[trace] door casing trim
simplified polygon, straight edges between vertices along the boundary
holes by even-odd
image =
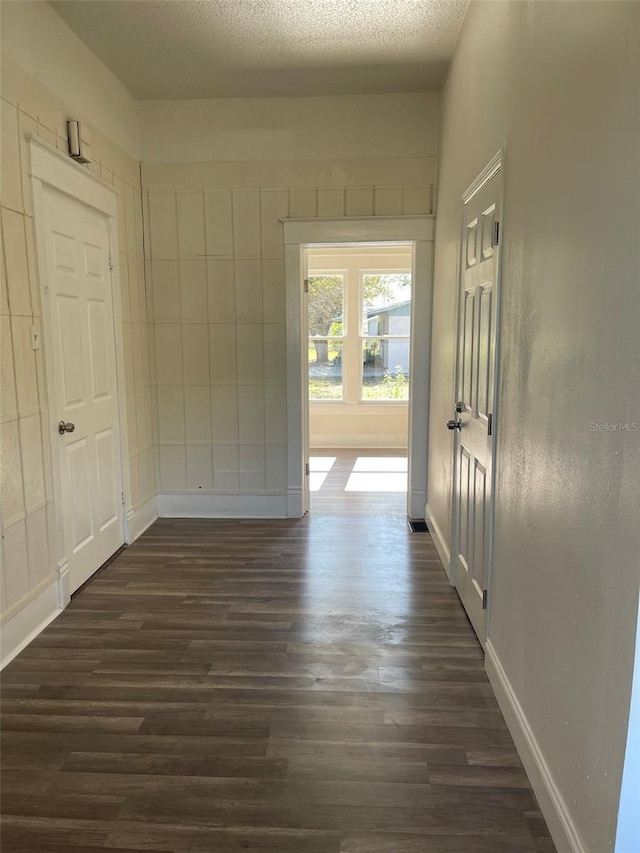
[[[332,219],[283,219],[285,251],[287,374],[287,517],[300,518],[306,512],[304,467],[308,428],[308,382],[302,339],[304,298],[302,289],[303,253],[305,248],[322,246],[379,244],[403,242],[413,244],[413,272],[415,281],[425,282],[422,287],[415,287],[411,323],[411,386],[409,406],[409,459],[408,512],[413,518],[424,518],[426,498],[430,371],[431,325],[433,282],[433,244],[435,229],[435,215],[416,215],[412,216],[348,217]]]

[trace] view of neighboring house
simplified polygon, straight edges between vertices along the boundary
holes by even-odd
[[[407,300],[401,303],[397,303],[380,308],[368,308],[365,323],[366,335],[370,337],[381,336],[407,336],[404,340],[381,340],[376,351],[365,348],[364,365],[364,374],[377,376],[386,371],[396,374],[409,375],[409,345],[411,301]]]

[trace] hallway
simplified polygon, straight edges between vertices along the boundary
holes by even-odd
[[[352,515],[271,521],[160,520],[75,597],[69,608],[5,669],[3,693],[3,853],[112,850],[290,853],[551,853],[554,848],[484,672],[481,652],[458,599],[448,584],[429,535],[409,533],[403,519]]]

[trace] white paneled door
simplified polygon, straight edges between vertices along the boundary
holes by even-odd
[[[58,495],[72,592],[80,586],[123,544],[123,495],[110,254],[109,218],[87,206],[46,187],[43,194],[47,268],[46,275],[51,337],[49,348],[56,398],[50,404],[50,419],[55,430],[59,458],[60,488]]]
[[[480,641],[484,644],[487,631],[487,607],[492,541],[492,485],[494,454],[494,407],[496,360],[498,250],[499,238],[499,209],[501,173],[498,171],[465,199],[463,223],[459,304],[456,393],[453,416],[446,426],[455,431],[454,527],[452,539],[454,544],[454,583]]]

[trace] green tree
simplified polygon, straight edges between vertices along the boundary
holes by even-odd
[[[342,333],[342,325],[341,320],[343,309],[343,281],[342,276],[309,276],[308,315],[308,330],[310,336],[328,336]],[[328,355],[328,344],[326,340],[317,340],[312,342],[315,348],[317,364],[327,364],[329,360]]]

